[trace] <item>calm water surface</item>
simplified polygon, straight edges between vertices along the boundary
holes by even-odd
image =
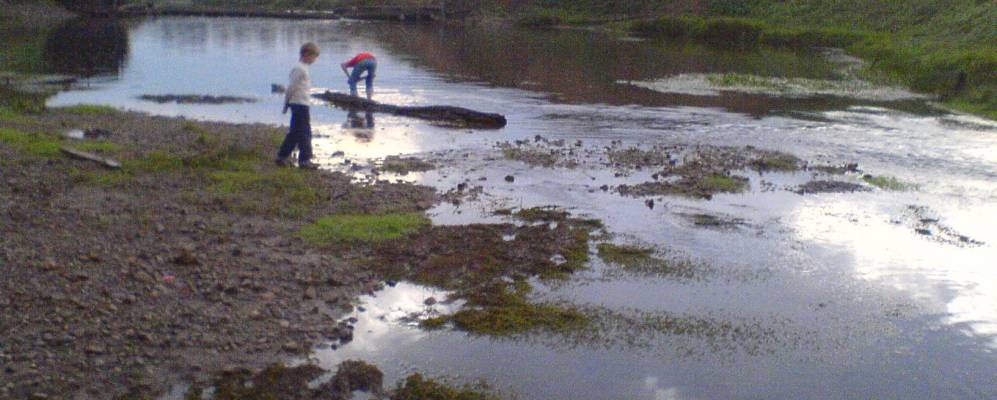
[[[335,150],[361,162],[395,154],[429,154],[449,161],[435,171],[399,177],[446,190],[467,179],[484,186],[483,200],[458,207],[443,204],[430,212],[438,225],[502,220],[487,213],[498,206],[558,205],[605,221],[616,242],[647,244],[704,266],[691,277],[628,276],[594,258],[591,269],[556,287],[543,287],[543,296],[621,313],[709,323],[738,330],[681,332],[635,326],[599,328],[599,339],[537,335],[502,340],[453,332],[426,332],[400,321],[407,313],[427,311],[422,301],[446,294],[404,282],[365,298],[355,341],[339,349],[318,348],[313,357],[329,368],[346,359],[363,358],[381,366],[390,381],[416,371],[468,381],[483,379],[501,391],[526,399],[716,399],[997,398],[997,146],[997,123],[939,111],[920,101],[874,102],[840,97],[790,98],[725,92],[715,96],[664,93],[628,84],[692,73],[742,73],[762,76],[839,79],[842,66],[818,53],[791,53],[765,49],[743,52],[615,39],[587,31],[530,32],[491,28],[464,29],[348,22],[310,22],[240,19],[163,18],[108,27],[79,24],[60,31],[64,37],[92,36],[85,49],[54,45],[52,70],[92,76],[89,88],[59,93],[50,104],[96,103],[152,113],[210,120],[285,124],[280,95],[270,94],[270,83],[284,84],[300,43],[315,40],[324,52],[311,71],[317,90],[347,88],[338,63],[363,50],[378,55],[377,100],[397,104],[450,104],[506,114],[510,125],[498,131],[455,130],[388,115],[352,115],[317,104],[312,113],[320,162],[328,168],[340,168],[344,157],[331,157]],[[869,174],[892,176],[918,186],[916,190],[801,196],[779,188],[807,181],[807,173],[752,175],[752,190],[745,194],[716,196],[710,201],[665,197],[651,210],[643,201],[597,190],[600,185],[647,181],[649,172],[618,178],[595,162],[573,169],[532,167],[502,158],[494,143],[537,136],[583,142],[586,149],[600,149],[619,139],[627,145],[684,144],[748,145],[793,153],[804,159],[833,164],[856,162]],[[141,94],[209,94],[254,97],[257,103],[232,105],[161,105],[137,100]],[[688,216],[699,212],[739,219],[742,223],[727,229],[698,228]],[[918,234],[928,220],[933,235]],[[977,243],[956,241],[961,234]]]

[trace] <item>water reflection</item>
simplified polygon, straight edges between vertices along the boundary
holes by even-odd
[[[50,33],[45,41],[43,57],[47,70],[52,72],[90,77],[95,75],[116,74],[122,70],[129,50],[129,41],[127,27],[119,20],[103,19],[76,19],[63,24]]]
[[[347,114],[347,118],[343,125],[343,128],[352,134],[356,139],[357,143],[369,143],[373,140],[374,134],[374,117],[372,112],[365,112],[362,117],[357,111],[349,111]]]
[[[677,93],[664,93],[619,82],[652,80],[689,73],[739,73],[763,76],[823,79],[840,79],[839,73],[844,67],[833,62],[818,52],[802,53],[765,48],[750,51],[718,49],[689,44],[676,44],[615,40],[602,33],[572,30],[537,31],[489,27],[470,29],[442,27],[379,25],[352,26],[356,34],[381,42],[394,52],[407,55],[414,63],[457,80],[479,80],[491,85],[544,91],[553,100],[571,103],[604,103],[620,105],[720,107],[757,116],[789,111],[841,109],[850,105],[875,103],[861,100],[830,97],[800,99],[726,92],[719,96],[699,96]],[[921,101],[891,102],[892,106],[925,112],[929,110]]]

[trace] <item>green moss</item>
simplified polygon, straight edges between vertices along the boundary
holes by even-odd
[[[524,281],[514,285],[494,285],[485,289],[478,289],[473,293],[466,295],[468,302],[466,307],[453,314],[429,319],[422,323],[423,328],[438,328],[452,322],[455,328],[471,333],[495,336],[508,336],[521,333],[539,330],[555,332],[583,328],[590,320],[577,308],[548,303],[533,303],[527,300],[530,288]]]
[[[901,181],[894,177],[866,175],[862,179],[867,183],[884,190],[898,191],[902,191],[910,189],[914,187],[914,185]]]
[[[429,162],[413,157],[406,157],[390,156],[385,158],[382,164],[382,169],[389,172],[397,173],[420,172],[428,171],[434,169],[435,165]]]
[[[529,222],[538,222],[542,221],[547,222],[555,222],[567,220],[569,213],[554,206],[547,206],[545,207],[535,207],[526,209],[522,209],[513,215],[517,218]]]
[[[500,398],[495,395],[485,392],[484,388],[467,386],[460,388],[453,387],[436,381],[432,379],[425,378],[419,374],[414,374],[407,377],[404,382],[401,382],[391,395],[389,400],[497,400]]]
[[[112,107],[101,105],[82,104],[71,106],[58,108],[62,111],[66,113],[81,115],[112,115],[118,113],[118,110]]]
[[[711,192],[719,192],[738,193],[746,190],[748,186],[747,180],[739,177],[715,174],[704,177],[701,181],[701,187]]]
[[[432,224],[422,213],[403,213],[401,214],[371,215],[333,215],[322,218],[315,223],[304,227],[299,231],[299,235],[306,240],[317,245],[322,245],[340,243],[374,243],[400,238],[415,232]]]
[[[36,114],[44,111],[47,98],[51,96],[51,93],[40,93],[18,90],[4,85],[0,85],[0,105],[18,113]]]
[[[597,245],[598,256],[606,262],[613,263],[625,266],[633,266],[643,264],[649,262],[652,258],[653,249],[634,246],[624,246],[607,243],[602,243]]]
[[[0,128],[0,143],[13,148],[19,152],[30,156],[46,158],[53,158],[60,155],[61,138],[45,134],[31,133],[26,133],[18,130],[6,128]]]
[[[774,152],[770,152],[762,155],[749,163],[752,168],[759,171],[780,171],[787,172],[796,171],[800,169],[801,160],[795,156],[789,154]]]
[[[253,374],[250,370],[246,369],[231,370],[217,374],[213,382],[214,391],[213,400],[268,400],[290,398],[297,398],[308,395],[307,383],[321,376],[324,370],[317,366],[309,364],[291,368],[278,364],[268,367],[257,374]],[[194,393],[200,392],[200,388],[192,388],[187,394]]]
[[[0,121],[17,121],[23,119],[23,115],[19,112],[16,111],[9,107],[4,106],[0,106]]]

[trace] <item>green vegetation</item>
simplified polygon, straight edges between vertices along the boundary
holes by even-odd
[[[101,105],[82,104],[78,105],[58,108],[62,111],[71,114],[84,115],[111,115],[118,112],[115,108]]]
[[[0,128],[0,143],[13,148],[20,153],[35,157],[52,158],[59,156],[60,152],[61,140],[57,137],[49,135],[37,133],[26,133],[18,130],[6,128]]]
[[[319,219],[316,223],[303,227],[299,233],[301,237],[310,242],[317,245],[344,243],[375,243],[400,238],[413,233],[432,224],[422,213],[402,213],[400,214],[372,215],[332,215]]]
[[[901,181],[894,177],[884,176],[863,175],[863,180],[867,183],[884,190],[899,191],[907,190],[916,186],[902,181]]]
[[[505,2],[489,0],[484,8],[522,16],[519,23],[530,26],[561,25],[618,19],[630,19],[625,28],[636,35],[671,40],[686,40],[722,45],[752,46],[761,45],[801,48],[814,47],[839,47],[870,62],[865,73],[870,77],[906,86],[916,91],[938,95],[947,106],[997,119],[997,51],[997,7],[989,0],[920,0],[898,1],[856,0],[794,0],[790,1],[760,0],[742,1],[730,0],[626,1],[610,2],[559,0],[537,0],[515,3],[515,7]]]
[[[435,168],[435,165],[429,162],[413,157],[408,157],[390,156],[385,158],[382,164],[382,169],[388,172],[403,174],[410,172],[422,172],[431,170]]]
[[[764,152],[760,156],[750,162],[748,166],[758,171],[775,171],[790,172],[799,170],[802,161],[797,157],[790,154],[775,152]]]
[[[45,111],[45,103],[50,94],[46,93],[37,93],[18,90],[0,84],[0,106],[12,112],[20,113],[36,114]]]
[[[499,400],[498,396],[484,392],[484,388],[467,386],[459,388],[452,387],[429,378],[425,378],[419,374],[414,374],[407,377],[404,382],[400,383],[390,397],[390,400]]]
[[[453,314],[432,318],[422,322],[422,326],[429,329],[442,327],[449,321],[458,329],[474,333],[495,336],[506,336],[540,329],[555,332],[582,328],[589,322],[589,318],[576,308],[572,307],[546,303],[538,304],[527,301],[531,287],[523,281],[516,285],[497,285],[467,296],[468,304],[462,309]]]
[[[645,263],[652,259],[654,249],[634,246],[624,246],[607,243],[601,243],[597,245],[598,256],[606,262],[613,263],[625,266],[633,266]]]

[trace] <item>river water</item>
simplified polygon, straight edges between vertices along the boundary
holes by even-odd
[[[312,112],[317,159],[325,168],[344,169],[344,158],[362,164],[390,155],[409,154],[444,160],[437,170],[394,177],[447,190],[466,180],[484,187],[481,199],[457,206],[444,204],[430,211],[435,224],[503,221],[489,212],[497,208],[554,205],[604,221],[615,242],[648,245],[701,266],[690,276],[628,275],[594,257],[590,268],[565,283],[542,288],[540,297],[680,323],[692,321],[722,329],[684,330],[645,326],[597,327],[593,338],[535,334],[501,339],[448,331],[426,332],[405,322],[404,315],[428,311],[423,300],[447,294],[404,282],[363,298],[355,341],[336,349],[321,345],[311,357],[329,369],[345,359],[363,359],[382,367],[390,382],[416,371],[466,382],[485,381],[500,392],[524,399],[835,399],[880,398],[997,399],[997,123],[939,110],[914,94],[878,87],[813,96],[787,91],[728,90],[703,86],[722,74],[827,83],[852,80],[850,61],[831,51],[796,53],[768,49],[718,50],[689,45],[652,43],[581,30],[523,31],[494,27],[454,28],[340,21],[290,21],[254,19],[163,18],[131,21],[110,28],[81,24],[57,31],[51,42],[78,39],[80,47],[50,45],[52,71],[88,75],[85,87],[59,93],[49,105],[92,103],[195,119],[286,124],[281,95],[270,94],[270,83],[284,84],[301,42],[316,41],[323,53],[311,70],[316,89],[347,90],[338,64],[360,51],[373,51],[379,61],[375,100],[406,105],[450,104],[507,115],[509,126],[500,130],[453,129],[391,115],[358,115],[316,104]],[[596,152],[618,140],[624,145],[687,144],[747,146],[784,151],[820,164],[857,163],[865,173],[896,177],[913,189],[800,195],[784,189],[810,179],[810,172],[752,174],[750,191],[700,200],[677,197],[630,198],[598,188],[648,180],[649,170],[619,176],[595,159],[574,168],[541,168],[502,158],[497,142],[534,139],[536,134]],[[164,105],[136,99],[143,94],[207,94],[252,97],[256,103],[221,105]],[[711,214],[736,223],[717,227],[699,226],[690,215]]]

